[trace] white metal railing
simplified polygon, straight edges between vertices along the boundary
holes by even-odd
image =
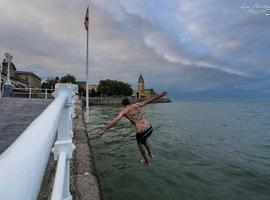
[[[50,89],[34,88],[13,88],[13,92],[15,96],[19,96],[18,97],[22,95],[22,96],[30,98],[36,97],[37,98],[46,98],[44,99],[50,98],[54,90],[55,89]]]
[[[56,89],[54,93],[55,100],[35,119],[19,137],[0,157],[0,199],[7,200],[35,200],[38,196],[39,192],[51,150],[54,154],[55,160],[58,160],[53,189],[51,199],[56,200],[64,199],[71,200],[72,197],[69,191],[69,161],[72,157],[72,153],[75,148],[74,144],[72,142],[72,119],[75,115],[74,106],[75,108],[75,93],[78,89],[77,85],[69,84],[56,84]],[[54,147],[52,147],[54,142]]]

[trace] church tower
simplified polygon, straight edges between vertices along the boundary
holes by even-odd
[[[137,88],[138,86],[137,90],[135,90],[132,96],[137,98],[138,99],[147,99],[154,95],[156,95],[156,94],[153,88],[149,89],[150,88],[147,89],[145,88],[144,81],[142,74],[140,72],[140,75],[138,79],[138,83]]]
[[[140,91],[145,89],[144,84],[144,80],[142,76],[142,74],[140,74],[138,81],[138,90]]]

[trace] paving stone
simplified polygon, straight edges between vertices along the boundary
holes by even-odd
[[[0,154],[4,152],[20,135],[30,124],[34,119],[40,115],[40,113],[53,101],[50,99],[38,99],[16,98],[0,98]]]

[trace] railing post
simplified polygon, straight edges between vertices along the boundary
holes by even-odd
[[[47,89],[45,89],[45,99],[47,99],[47,93],[48,95],[47,90]]]
[[[31,99],[31,96],[32,88],[29,88],[29,99]]]
[[[57,139],[52,150],[54,154],[54,160],[58,160],[58,164],[57,169],[55,182],[52,194],[52,199],[57,200],[61,199],[70,200],[72,199],[69,188],[70,184],[69,183],[70,168],[69,167],[69,161],[72,157],[72,154],[76,146],[72,142],[72,121],[74,109],[75,93],[77,89],[74,85],[68,84],[57,84],[56,89],[54,94],[56,97],[60,93],[64,91],[69,91],[69,96],[67,100],[63,111],[60,120],[58,128]],[[65,162],[65,165],[62,165],[62,162]],[[61,176],[65,176],[62,179]]]
[[[73,97],[72,104],[72,109],[70,109],[70,114],[72,119],[75,118],[75,103],[77,99],[78,101],[78,97],[76,95],[74,99]],[[73,138],[73,122],[71,119],[69,124],[70,126],[70,137]]]

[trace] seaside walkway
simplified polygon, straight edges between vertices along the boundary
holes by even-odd
[[[73,200],[101,200],[101,195],[98,180],[91,148],[88,137],[83,112],[83,108],[81,100],[76,102],[74,117],[71,129],[73,130],[73,137],[72,141],[76,147],[73,153],[73,157],[70,161],[70,175],[68,172],[69,179],[68,183],[70,192]],[[35,119],[39,118],[41,113],[44,115],[44,110],[48,110],[55,100],[51,99],[41,99],[19,98],[0,98],[0,156],[13,143],[18,139],[18,138]],[[57,163],[53,157],[54,153],[50,153],[49,158],[37,199],[40,200],[54,199],[60,199],[52,197],[52,192],[55,187],[56,175],[58,172]],[[29,181],[34,182],[35,180],[36,172],[30,173],[29,176],[33,176]],[[21,196],[20,199],[34,199],[27,196]],[[35,146],[37,137],[30,142]],[[7,183],[2,178],[2,187]],[[44,138],[44,134],[40,133],[40,138]],[[22,154],[27,153],[30,147],[25,149],[27,151]],[[52,117],[57,113],[52,112]],[[18,158],[14,157],[14,163]],[[26,186],[32,190],[32,186]],[[0,196],[2,200],[2,193]]]
[[[52,100],[46,99],[39,99],[17,98],[0,98],[0,154],[4,152],[20,135],[34,119],[38,117],[43,110],[52,102]]]

